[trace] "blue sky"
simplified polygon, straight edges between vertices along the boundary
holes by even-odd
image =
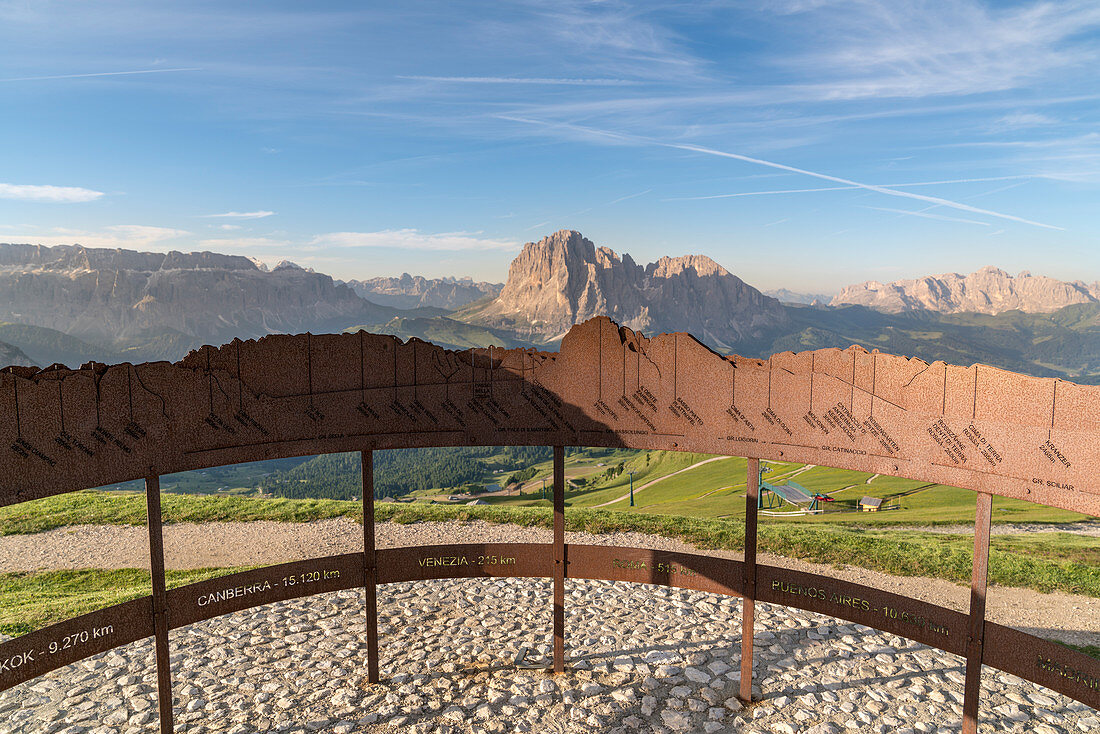
[[[568,227],[643,263],[665,254],[706,253],[757,287],[829,292],[849,283],[972,270],[989,264],[1067,279],[1100,280],[1100,4],[796,0],[686,3],[554,2],[276,3],[0,1],[0,241],[68,243],[156,250],[216,250],[275,262],[285,258],[344,278],[414,273],[502,280],[522,243]]]

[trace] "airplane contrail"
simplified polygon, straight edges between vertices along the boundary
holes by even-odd
[[[1017,222],[1051,230],[1064,231],[1064,228],[990,210],[983,209],[950,200],[856,181],[740,154],[684,143],[670,143],[644,137],[628,135],[566,123],[549,123],[539,120],[514,116],[500,115],[499,118],[547,127],[559,127],[583,133],[605,137],[637,145],[642,144],[681,150],[737,160],[775,169],[803,175],[851,187],[870,191],[890,196],[912,199],[955,209]]]
[[[173,68],[169,69],[153,69],[109,72],[105,72],[59,75],[38,76],[0,79],[0,83],[45,80],[71,79],[80,78],[114,76],[177,72],[198,71],[202,70],[199,68]]]
[[[858,190],[859,186],[838,186],[800,189],[769,190],[686,197],[671,197],[662,200],[667,201],[683,201],[704,200],[753,196],[837,191],[848,190]],[[1023,175],[987,177],[918,182],[880,184],[879,186],[894,188],[914,187],[936,185],[1014,180],[1037,178],[1041,176]]]
[[[809,176],[891,196],[914,199],[959,210],[1018,222],[1052,230],[1064,231],[1064,228],[994,211],[979,208],[946,199],[919,194],[855,181],[739,154],[688,144],[665,143],[655,142],[657,145],[738,160]]]
[[[950,217],[936,214],[928,213],[924,210],[915,211],[886,207],[863,206],[867,209],[895,213],[901,215],[906,215],[944,221],[966,223],[989,227],[990,223],[981,221],[956,217]]]

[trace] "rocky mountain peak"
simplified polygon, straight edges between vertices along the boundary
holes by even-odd
[[[689,330],[721,348],[749,339],[787,323],[788,317],[777,301],[762,294],[704,255],[664,257],[641,268],[627,253],[621,256],[606,246],[597,247],[577,231],[562,230],[525,245],[510,267],[508,280],[496,300],[467,315],[477,323],[514,329],[532,339],[554,341],[575,324],[599,315],[607,315],[619,323],[635,330],[660,331]]]
[[[704,255],[689,255],[677,257],[664,256],[646,267],[646,276],[665,278],[676,276],[692,270],[697,277],[717,276],[722,277],[731,275],[726,269],[710,258]]]

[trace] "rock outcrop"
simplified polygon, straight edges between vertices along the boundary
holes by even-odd
[[[722,349],[761,336],[787,324],[789,318],[779,302],[759,292],[706,256],[664,257],[642,268],[626,253],[621,258],[608,247],[598,247],[575,231],[561,230],[537,242],[528,243],[512,263],[507,282],[497,299],[464,315],[468,320],[514,331],[532,340],[550,342],[559,338],[574,324],[603,314],[626,326],[651,333],[661,331],[687,331]]]
[[[380,305],[403,309],[432,307],[453,310],[486,297],[496,297],[504,286],[498,283],[476,282],[470,277],[429,279],[404,273],[399,278],[387,277],[346,281],[347,285],[363,298]]]
[[[995,314],[1011,310],[1019,310],[1030,313],[1051,312],[1072,304],[1100,302],[1100,283],[1066,282],[1043,276],[1035,276],[1025,270],[1015,277],[995,267],[988,266],[968,275],[950,273],[909,280],[901,280],[886,284],[872,281],[846,287],[831,301],[831,305],[855,304],[890,313],[919,310],[953,313],[973,312]]]
[[[334,282],[332,278],[285,262],[269,272],[247,258],[213,253],[157,253],[87,248],[79,245],[49,246],[0,244],[0,321],[41,326],[101,342],[117,343],[169,333],[181,334],[198,342],[217,343],[233,337],[255,337],[271,333],[337,329],[385,319],[389,311],[361,299],[348,287]]]

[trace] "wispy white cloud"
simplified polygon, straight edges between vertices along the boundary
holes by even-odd
[[[0,183],[0,199],[9,199],[13,200],[58,203],[75,203],[93,201],[104,196],[103,192],[77,187],[73,187],[46,185],[28,185]]]
[[[667,197],[661,201],[692,201],[759,196],[827,192],[858,189],[860,187],[850,186],[840,186],[838,187],[822,187],[803,189],[793,189],[767,190],[687,197]]]
[[[0,83],[68,79],[122,76],[151,74],[201,71],[201,68],[174,68],[170,69],[150,69],[123,71],[54,75],[20,77],[0,79]]]
[[[309,245],[316,248],[327,247],[350,248],[391,248],[407,250],[438,251],[468,251],[501,250],[507,251],[519,249],[520,243],[510,240],[482,237],[479,232],[424,233],[416,229],[407,228],[372,232],[336,232],[317,235],[310,240]]]
[[[643,196],[652,192],[652,189],[646,189],[646,190],[632,194],[622,196],[607,202],[601,204],[597,204],[562,216],[564,217],[570,217],[588,213],[595,210],[605,208],[621,202]]]
[[[1098,59],[1096,45],[1088,41],[1088,32],[1100,26],[1100,4],[1088,1],[1015,3],[1003,6],[970,0],[934,5],[918,0],[861,0],[845,5],[816,6],[802,18],[803,29],[815,31],[805,50],[794,54],[785,62],[792,68],[813,69],[822,82],[832,77],[834,99],[851,99],[878,96],[920,97],[931,95],[986,93],[1025,86],[1052,73],[1075,68],[1086,69]]]
[[[947,143],[931,147],[944,148],[990,148],[1055,149],[1080,150],[1100,146],[1100,133],[1091,132],[1078,136],[1057,138],[1017,140],[969,141],[954,143]]]
[[[838,97],[834,83],[803,82],[799,83],[771,84],[731,91],[724,88],[714,91],[709,87],[698,93],[647,94],[616,98],[554,100],[536,99],[516,107],[516,114],[542,119],[580,119],[613,118],[618,123],[632,121],[649,129],[663,121],[670,129],[694,131],[696,135],[742,133],[764,129],[774,134],[776,130],[790,128],[815,128],[826,125],[898,118],[926,119],[932,116],[982,112],[986,110],[1014,110],[1024,107],[1036,109],[1078,104],[1100,99],[1100,95],[1092,94],[992,98],[956,97],[934,104],[914,104],[870,105],[864,108],[855,107],[848,98]],[[845,112],[808,112],[805,106],[812,103],[824,110],[831,102],[844,105]],[[721,120],[702,126],[697,120],[717,113]],[[886,94],[870,97],[876,100],[891,96]],[[790,110],[778,117],[776,110]]]
[[[241,249],[275,249],[284,248],[290,245],[290,241],[266,237],[227,237],[225,238],[213,238],[200,240],[198,244],[201,248],[221,252],[230,252]]]
[[[994,132],[998,132],[1043,126],[1054,125],[1060,121],[1046,114],[1031,112],[1014,111],[1001,117],[992,124],[991,128]]]
[[[251,212],[239,212],[233,211],[222,213],[204,215],[200,215],[201,218],[225,218],[248,219],[259,219],[269,217],[276,213],[272,211],[260,210]]]
[[[706,62],[694,54],[683,38],[657,17],[658,13],[647,12],[627,3],[613,2],[588,2],[584,0],[559,0],[553,3],[534,2],[528,5],[535,12],[525,23],[532,39],[538,38],[549,53],[563,55],[582,68],[597,68],[614,76],[641,77],[651,80],[682,80],[697,79],[705,75]],[[683,4],[678,11],[694,12],[689,4]]]
[[[160,250],[168,243],[187,236],[190,232],[172,228],[144,225],[112,225],[99,230],[86,230],[56,227],[40,233],[9,236],[10,240],[44,245],[77,244],[92,247],[132,249],[149,248]]]
[[[504,84],[537,85],[596,86],[634,86],[643,83],[635,80],[606,78],[560,78],[538,77],[507,77],[485,76],[426,76],[402,75],[398,79],[467,84]]]
[[[606,207],[624,201],[642,196],[652,192],[652,188],[640,192],[619,197],[605,204]]]

